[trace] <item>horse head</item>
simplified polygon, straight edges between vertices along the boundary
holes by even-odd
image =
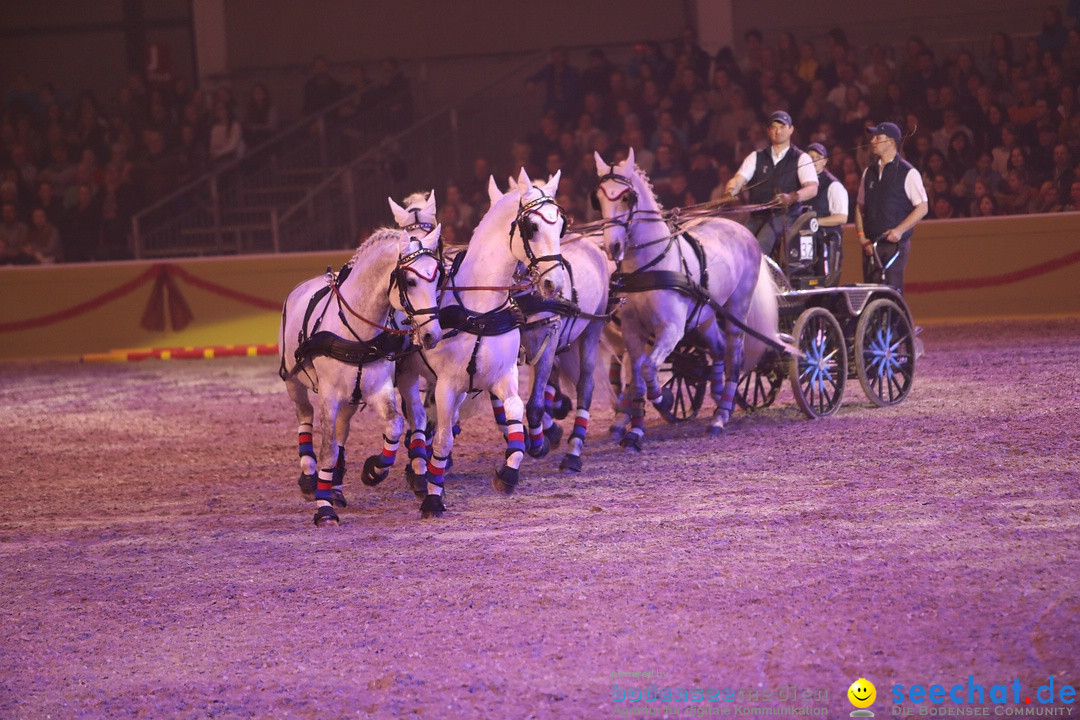
[[[569,221],[563,210],[554,199],[561,176],[560,170],[545,183],[533,184],[523,167],[518,178],[510,187],[520,198],[516,217],[512,226],[510,241],[511,250],[518,260],[525,263],[530,277],[546,299],[561,294],[569,284],[564,261],[561,254],[561,239],[568,229]],[[489,196],[493,183],[493,179],[489,185]]]
[[[433,190],[425,202],[419,203],[407,203],[407,209],[388,199],[397,222],[402,229],[397,262],[391,281],[390,303],[395,310],[406,313],[413,328],[414,341],[430,349],[441,340],[443,333],[438,319],[439,289],[443,273],[440,251],[441,225],[435,225],[435,199]]]
[[[608,166],[598,153],[594,153],[599,182],[593,197],[593,207],[600,211],[605,224],[603,232],[605,249],[610,259],[617,263],[623,261],[629,242],[630,225],[640,197],[637,187],[637,175],[634,169],[635,161],[633,149],[631,148],[625,161],[615,166]]]

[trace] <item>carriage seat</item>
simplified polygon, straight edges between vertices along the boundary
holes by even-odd
[[[785,236],[780,264],[794,289],[817,287],[833,287],[839,284],[842,258],[842,233],[840,228],[823,228],[818,225],[815,211],[807,210],[794,221]]]

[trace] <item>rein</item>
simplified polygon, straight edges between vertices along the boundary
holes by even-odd
[[[337,283],[330,283],[331,288],[340,305],[348,311],[352,316],[369,325],[381,331],[396,335],[407,335],[411,333],[411,330],[403,330],[386,326],[367,319],[352,308],[341,293]]]

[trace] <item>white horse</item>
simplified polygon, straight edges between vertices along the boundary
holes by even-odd
[[[737,323],[748,326],[769,341],[779,343],[777,290],[754,236],[743,225],[718,217],[670,226],[644,172],[635,165],[632,149],[625,161],[611,168],[595,153],[600,182],[595,195],[605,223],[604,234],[607,253],[620,267],[617,275],[627,299],[619,312],[623,338],[631,360],[633,400],[631,407],[631,428],[621,439],[622,446],[640,451],[644,430],[644,400],[646,396],[662,414],[671,410],[672,397],[661,389],[656,370],[687,331],[692,330],[712,359],[711,392],[717,407],[709,428],[710,434],[721,433],[732,412],[737,381],[744,365],[753,368],[765,345],[751,337],[744,350],[744,332]],[[730,317],[718,317],[711,302]]]
[[[599,343],[605,321],[611,272],[610,263],[593,239],[575,233],[562,238],[561,251],[569,280],[569,298],[545,299],[535,292],[514,297],[527,317],[521,341],[526,361],[532,368],[531,386],[526,407],[529,437],[528,452],[532,457],[542,457],[561,439],[562,429],[554,423],[551,406],[557,391],[556,385],[548,383],[554,371],[558,377],[556,354],[568,353],[568,363],[578,370],[576,381],[577,398],[574,426],[568,441],[568,451],[560,463],[560,470],[578,472],[582,469],[580,456],[586,440],[594,386],[593,372],[599,351]],[[496,422],[505,427],[504,407],[494,396],[492,402]]]
[[[565,230],[566,218],[554,200],[559,174],[541,188],[534,187],[523,169],[514,189],[504,195],[499,192],[492,177],[489,181],[490,209],[471,236],[468,250],[457,258],[445,284],[440,317],[447,331],[441,343],[404,362],[397,382],[410,414],[412,428],[425,428],[426,415],[419,397],[419,376],[433,383],[437,418],[430,457],[426,461],[426,494],[421,506],[422,517],[439,517],[445,510],[443,496],[445,468],[454,443],[453,426],[462,403],[469,392],[489,392],[504,405],[507,421],[507,446],[504,464],[497,469],[491,484],[500,491],[510,494],[518,483],[520,465],[526,448],[523,422],[524,407],[519,395],[517,362],[523,317],[509,297],[517,286],[515,272],[519,262],[524,263],[531,280],[547,298],[561,293],[567,282],[560,250],[560,237]]]
[[[342,485],[345,468],[344,448],[351,418],[361,403],[372,407],[385,423],[383,453],[367,458],[362,476],[363,483],[373,486],[385,478],[396,457],[404,424],[394,393],[395,355],[402,351],[407,335],[424,347],[434,347],[443,336],[438,317],[438,284],[443,271],[436,251],[441,230],[422,220],[434,216],[434,194],[426,204],[405,209],[389,200],[398,222],[410,229],[380,228],[362,243],[340,274],[316,278],[298,285],[285,301],[279,338],[281,353],[281,376],[296,407],[301,473],[299,483],[303,493],[317,501],[316,526],[335,525],[340,521],[332,506],[345,507]],[[318,394],[321,441],[319,455],[314,453],[313,434],[314,410],[308,392]],[[398,327],[391,312],[403,311],[412,329]]]

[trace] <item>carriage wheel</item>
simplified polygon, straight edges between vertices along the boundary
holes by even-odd
[[[670,422],[681,422],[694,418],[700,409],[707,389],[710,365],[707,353],[700,347],[679,344],[658,368],[658,374],[662,387],[671,391],[674,398],[674,403],[669,416],[663,416]]]
[[[735,400],[739,407],[747,411],[754,411],[769,407],[778,395],[783,378],[782,369],[776,362],[774,358],[767,357],[756,367],[747,371],[740,377],[736,391]]]
[[[840,325],[832,314],[824,308],[815,307],[802,312],[797,321],[793,333],[796,344],[803,357],[792,356],[789,361],[789,375],[792,389],[797,403],[802,411],[811,418],[823,417],[834,413],[840,406],[847,376],[847,347]]]
[[[916,341],[912,327],[905,311],[896,303],[888,299],[879,299],[870,303],[861,314],[856,327],[855,346],[855,362],[858,379],[868,398],[877,406],[887,406],[896,404],[904,400],[912,387],[916,357]]]

